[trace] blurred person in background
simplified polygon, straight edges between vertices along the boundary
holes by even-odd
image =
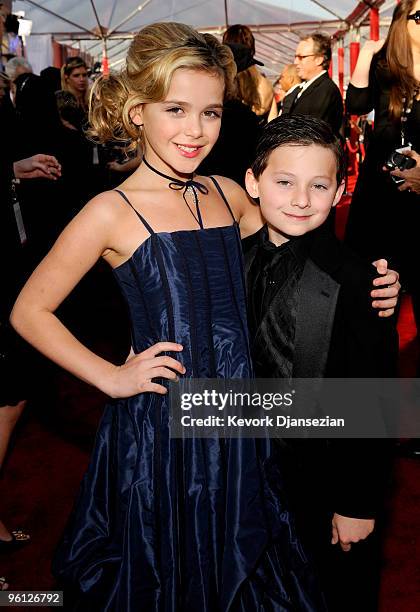
[[[348,111],[352,114],[365,114],[375,109],[375,122],[364,162],[361,167],[349,214],[346,235],[346,242],[363,256],[369,259],[377,253],[385,254],[401,273],[402,285],[411,293],[417,332],[420,328],[420,281],[417,270],[419,257],[417,246],[420,221],[420,208],[418,195],[410,185],[409,176],[398,176],[398,172],[386,173],[383,168],[397,149],[412,144],[413,150],[420,151],[420,0],[402,0],[395,8],[390,28],[385,41],[368,41],[362,49],[348,89],[346,103]],[[407,183],[396,184],[391,175]]]
[[[262,65],[257,60],[253,65],[242,71],[238,77],[238,83],[241,97],[243,102],[249,105],[252,109],[260,118],[263,125],[277,115],[277,106],[275,101],[273,87],[270,81],[256,69],[255,64]],[[251,51],[252,57],[254,57],[256,52],[255,45],[255,39],[249,27],[244,25],[237,24],[228,27],[223,36],[223,43],[232,43],[246,45]]]
[[[62,90],[69,92],[75,97],[78,105],[85,115],[87,115],[89,99],[89,90],[88,69],[86,63],[82,58],[75,56],[67,59],[61,70],[61,84]]]
[[[295,64],[287,64],[284,68],[279,78],[279,83],[281,88],[285,93],[286,95],[290,95],[294,90],[302,84],[302,80],[299,75]]]
[[[55,94],[55,92],[61,89],[61,73],[60,69],[55,67],[49,66],[40,71],[40,76],[43,80],[48,90]]]
[[[273,86],[273,90],[275,99],[277,104],[278,104],[283,100],[285,93],[282,89],[280,83],[280,77],[279,77],[274,81]]]
[[[298,74],[297,70],[297,66],[294,64],[287,64],[284,68],[279,78],[279,84],[282,92],[284,92],[281,107],[277,110],[281,111],[285,103],[288,104],[286,100],[287,96],[292,95],[296,88],[297,88],[302,84],[302,80]]]
[[[331,60],[331,41],[329,36],[319,33],[315,33],[300,40],[296,50],[295,61],[297,74],[303,82],[300,86],[295,88],[285,99],[283,103],[283,114],[298,115],[308,115],[325,121],[329,124],[336,135],[340,134],[343,121],[343,102],[339,88],[329,76],[328,71]]]
[[[254,58],[250,49],[245,45],[233,43],[227,43],[233,54],[237,70],[237,75],[235,80],[236,90],[230,98],[225,101],[219,137],[212,150],[199,167],[199,172],[206,175],[219,175],[228,177],[235,181],[243,187],[245,186],[245,174],[253,159],[255,149],[261,130],[260,120],[248,105],[243,102],[241,94],[240,78],[243,73],[256,63],[262,64]]]
[[[13,57],[6,63],[5,68],[6,75],[11,79],[12,83],[19,75],[33,72],[31,64],[23,57]]]
[[[68,95],[60,101],[66,100],[66,106],[70,107],[69,95],[74,97],[76,103],[76,107],[72,112],[74,116],[78,112],[79,118],[74,117],[73,124],[84,134],[88,126],[88,112],[90,88],[88,67],[85,61],[81,57],[75,56],[67,59],[61,70],[61,92],[56,92],[58,96],[62,91]],[[119,161],[112,158],[111,152],[106,150],[106,147],[98,146],[89,141],[88,145],[91,151],[91,158],[89,162],[89,169],[90,175],[88,183],[83,187],[91,189],[82,198],[78,198],[78,202],[84,202],[103,190],[112,188],[119,183],[125,170],[121,170],[121,175],[114,176],[115,168],[111,171],[108,166],[110,161]],[[64,167],[64,175],[68,174]],[[131,163],[128,167],[128,173],[131,167]]]
[[[7,75],[0,73],[0,133],[2,141],[8,145],[0,147],[0,237],[3,250],[6,254],[6,259],[1,271],[0,314],[0,468],[2,467],[13,431],[32,389],[36,370],[32,358],[34,354],[26,343],[21,340],[8,324],[8,320],[13,302],[28,274],[25,263],[24,240],[24,225],[18,225],[19,217],[19,209],[12,197],[12,179],[16,178],[30,180],[42,178],[51,181],[60,176],[60,165],[53,156],[38,154],[26,159],[15,161],[15,149],[16,141],[15,116],[9,93],[10,80]],[[0,519],[0,554],[7,554],[28,541],[31,537],[21,529],[10,530]],[[8,585],[5,577],[0,577],[0,590],[6,590]]]
[[[10,79],[9,78],[5,73],[0,72],[0,105],[3,105],[3,101],[9,98]]]
[[[14,106],[16,118],[13,136],[15,151],[15,159],[29,158],[41,151],[56,158],[61,162],[61,153],[63,149],[62,128],[54,95],[41,77],[30,72],[22,72],[16,76],[15,71],[14,85]],[[28,241],[27,246],[31,254],[34,268],[52,244],[67,221],[64,194],[61,181],[53,182],[43,177],[34,183],[23,179],[16,188],[21,206],[26,228]]]

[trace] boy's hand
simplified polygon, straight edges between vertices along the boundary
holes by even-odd
[[[401,286],[399,282],[399,273],[388,268],[387,260],[381,259],[372,263],[376,268],[379,275],[381,275],[373,280],[373,285],[376,287],[384,287],[375,289],[371,292],[371,296],[374,300],[371,307],[379,309],[378,316],[383,317],[388,317],[394,314],[395,308],[396,307]]]
[[[359,519],[342,516],[342,515],[335,513],[332,520],[332,538],[331,542],[333,545],[340,543],[342,550],[346,552],[350,551],[352,543],[356,543],[367,538],[373,530],[375,525],[375,519]]]

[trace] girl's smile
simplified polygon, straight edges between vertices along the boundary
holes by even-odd
[[[199,146],[194,146],[188,145],[176,144],[176,146],[181,154],[185,157],[192,158],[196,157],[199,153],[201,148],[203,147]]]

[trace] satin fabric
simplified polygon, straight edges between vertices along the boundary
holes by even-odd
[[[173,440],[169,438],[169,409],[167,396],[145,393],[123,400],[112,401],[106,408],[100,424],[92,457],[76,505],[53,563],[54,574],[78,593],[76,609],[106,611],[183,612],[324,611],[323,599],[296,534],[293,522],[282,497],[280,477],[271,465],[269,443],[253,440]],[[187,370],[187,377],[247,378],[253,376],[248,343],[242,258],[238,229],[236,225],[193,231],[152,234],[115,273],[130,310],[134,351],[141,352],[155,342],[163,340],[179,342],[185,347],[180,358]]]

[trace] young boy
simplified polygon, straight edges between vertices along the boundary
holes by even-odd
[[[285,116],[274,120],[266,126],[258,144],[254,163],[246,176],[246,186],[251,197],[258,198],[266,224],[259,232],[243,241],[248,292],[249,323],[256,376],[261,378],[282,377],[381,377],[394,375],[398,345],[394,321],[378,317],[370,305],[370,287],[375,273],[373,268],[343,246],[335,237],[327,220],[331,208],[339,202],[344,190],[344,157],[341,145],[326,123],[310,117]],[[342,440],[285,440],[274,443],[274,456],[282,473],[302,536],[318,567],[330,611],[375,610],[379,575],[378,527],[374,530],[387,473],[387,443],[383,441]]]

